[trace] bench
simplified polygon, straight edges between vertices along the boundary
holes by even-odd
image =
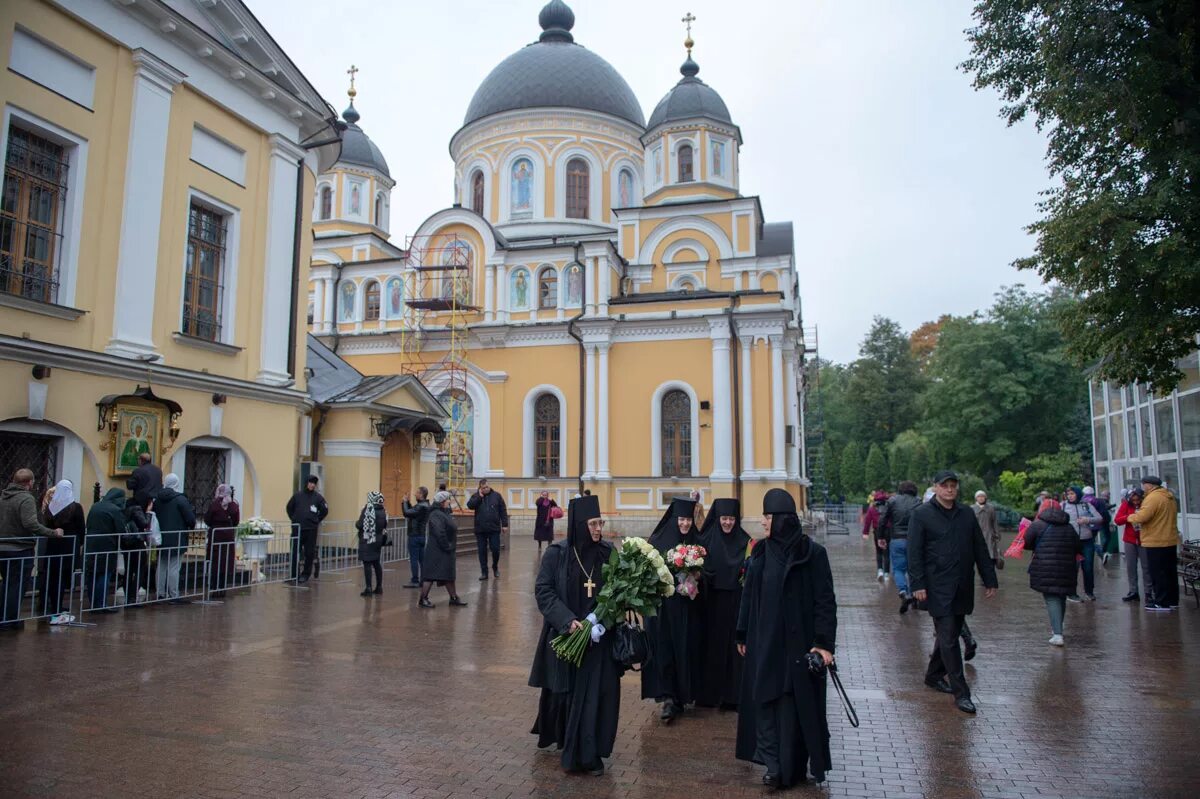
[[[1185,542],[1181,545],[1178,557],[1177,571],[1183,585],[1185,596],[1190,591],[1196,601],[1198,610],[1200,607],[1200,539]]]

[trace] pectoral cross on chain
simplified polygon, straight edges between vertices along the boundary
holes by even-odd
[[[583,584],[586,590],[588,599],[593,597],[593,590],[596,584],[593,581],[589,575],[587,581]]]

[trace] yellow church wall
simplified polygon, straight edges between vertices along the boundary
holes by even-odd
[[[765,340],[759,340],[754,343],[752,356],[753,414],[755,438],[755,469],[770,469],[772,463],[770,423],[771,419],[771,388],[769,343]]]

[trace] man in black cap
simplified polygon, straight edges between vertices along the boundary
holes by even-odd
[[[977,568],[985,586],[985,597],[994,597],[998,587],[996,572],[976,516],[969,508],[957,502],[959,485],[957,475],[945,469],[935,476],[934,498],[913,511],[909,529],[909,576],[913,597],[925,606],[934,621],[936,641],[925,676],[925,683],[933,689],[954,695],[958,709],[968,713],[976,712],[963,671],[963,661],[958,639],[962,632],[966,616],[972,613],[974,605],[973,573]]]
[[[738,651],[745,659],[736,738],[736,758],[765,765],[763,784],[774,790],[804,782],[809,774],[820,783],[831,766],[830,736],[826,713],[826,676],[812,672],[811,659],[817,658],[827,667],[833,663],[837,629],[836,601],[830,564],[825,548],[803,533],[792,496],[778,487],[767,492],[763,504],[763,528],[768,537],[754,547],[747,570],[737,626]]]
[[[306,583],[313,573],[314,561],[317,557],[319,526],[321,522],[328,514],[328,506],[324,498],[317,490],[319,480],[316,475],[311,475],[306,479],[304,488],[296,493],[288,502],[286,508],[289,519],[298,527],[299,533],[298,541],[294,540],[292,547],[291,576],[299,584]],[[299,560],[303,558],[303,571],[299,572]]]
[[[650,698],[662,703],[661,720],[668,725],[683,712],[686,705],[693,702],[700,678],[701,632],[700,598],[694,600],[678,593],[664,599],[657,614],[645,620],[645,628],[652,656],[642,669],[642,699]],[[694,500],[675,497],[649,539],[649,543],[664,554],[679,544],[694,545],[699,543],[694,530]]]
[[[561,750],[561,764],[566,772],[585,771],[597,777],[604,772],[603,758],[611,756],[618,724],[621,668],[612,655],[612,633],[593,627],[594,645],[588,647],[579,668],[557,657],[549,644],[558,635],[574,631],[595,609],[604,582],[603,567],[613,552],[613,546],[602,539],[603,526],[598,497],[588,495],[573,499],[568,506],[568,537],[549,545],[541,560],[535,584],[535,598],[544,620],[528,685],[541,688],[538,715],[531,733],[538,735],[539,749],[554,744]]]

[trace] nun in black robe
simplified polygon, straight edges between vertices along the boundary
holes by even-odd
[[[677,593],[663,600],[657,615],[646,619],[644,624],[651,655],[642,670],[642,698],[662,702],[661,718],[664,723],[670,723],[683,712],[685,706],[695,701],[695,691],[699,684],[702,634],[702,621],[700,609],[703,594],[694,600]],[[695,501],[676,497],[649,538],[649,543],[663,554],[679,544],[699,545],[693,517]]]
[[[715,499],[697,539],[707,551],[704,569],[704,591],[701,608],[703,636],[700,683],[696,691],[696,704],[708,707],[735,708],[739,701],[742,661],[736,646],[736,629],[742,593],[741,572],[747,557],[747,547],[751,539],[741,525],[740,501],[730,498]],[[726,518],[730,524],[722,524],[722,518]]]
[[[814,651],[828,663],[832,661],[836,635],[836,601],[827,550],[802,532],[793,498],[783,489],[771,489],[764,498],[764,516],[770,515],[769,537],[754,548],[747,571],[736,633],[745,657],[736,744],[736,758],[766,765],[763,784],[780,789],[803,782],[809,772],[817,782],[823,781],[831,763],[826,706],[826,677],[809,673],[807,654]]]
[[[568,507],[568,536],[548,546],[541,560],[535,586],[535,599],[544,620],[528,684],[541,689],[538,714],[531,732],[537,735],[539,749],[554,744],[561,750],[561,764],[566,771],[585,771],[598,776],[605,770],[601,758],[611,756],[618,726],[621,668],[612,655],[612,633],[607,631],[598,643],[590,644],[578,668],[558,658],[549,644],[557,635],[570,632],[574,621],[582,620],[593,611],[604,583],[602,569],[613,551],[612,545],[600,539],[601,526],[596,525],[594,537],[588,522],[602,520],[597,496],[582,496],[571,501]]]

